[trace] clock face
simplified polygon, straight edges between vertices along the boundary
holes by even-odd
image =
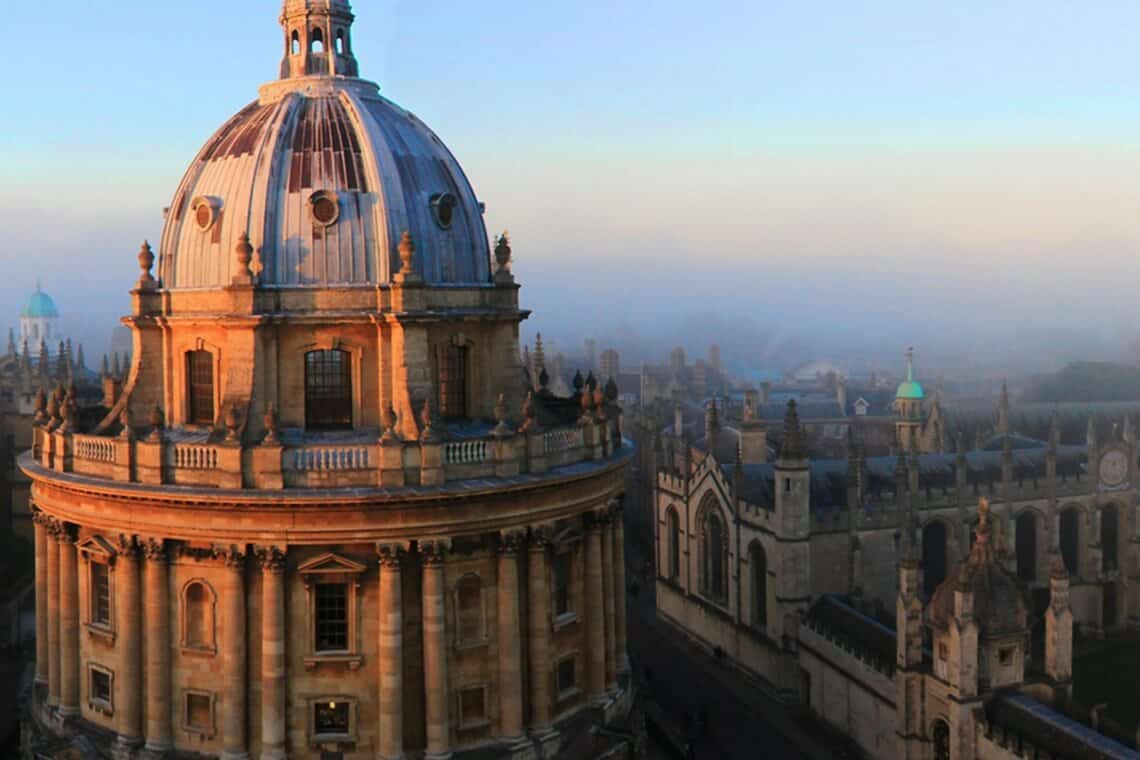
[[[1128,474],[1128,461],[1124,452],[1117,450],[1110,450],[1101,457],[1100,464],[1100,478],[1103,483],[1109,486],[1117,486],[1125,482]]]

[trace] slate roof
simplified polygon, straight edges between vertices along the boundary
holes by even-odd
[[[864,614],[848,604],[846,600],[837,595],[824,594],[810,607],[804,619],[805,625],[832,640],[844,649],[857,653],[860,658],[870,663],[875,669],[888,675],[893,675],[897,653],[897,638],[895,630]]]
[[[1050,757],[1056,760],[1120,760],[1140,758],[1139,753],[1055,711],[1047,706],[1019,693],[1006,693],[993,698],[985,707],[986,720],[992,725],[1021,736],[1048,752]]]

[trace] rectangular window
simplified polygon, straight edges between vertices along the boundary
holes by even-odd
[[[91,597],[91,622],[95,624],[111,626],[110,578],[108,565],[97,561],[90,561]]]
[[[564,695],[572,691],[576,688],[576,658],[572,656],[564,659],[558,662],[556,671],[557,683],[557,689],[560,696]]]
[[[350,706],[349,702],[332,700],[322,701],[314,703],[314,732],[318,735],[349,735]]]
[[[554,582],[555,616],[568,615],[571,611],[571,590],[572,562],[573,558],[570,552],[556,554],[554,562]]]
[[[186,693],[185,712],[186,727],[193,731],[209,734],[213,732],[212,698],[207,694],[199,693]]]
[[[317,652],[340,651],[348,651],[348,614],[347,583],[320,583],[315,586],[315,648]]]
[[[352,429],[352,408],[351,357],[348,352],[339,350],[319,350],[308,352],[305,357],[305,394],[306,428],[314,430]]]
[[[444,349],[440,365],[439,380],[441,414],[446,418],[467,418],[467,347],[449,346]]]
[[[460,727],[463,728],[481,725],[487,722],[486,701],[486,690],[481,686],[463,688],[460,692]]]
[[[92,668],[90,671],[90,700],[103,706],[110,707],[112,696],[111,683],[111,674],[103,670]]]
[[[215,418],[214,405],[214,378],[212,353],[204,350],[187,352],[188,397],[189,401],[188,420],[189,424],[204,425],[212,424]]]

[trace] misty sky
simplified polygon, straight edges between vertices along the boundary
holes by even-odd
[[[537,310],[525,333],[539,329],[569,346],[595,329],[646,346],[691,341],[707,322],[722,334],[721,342],[779,363],[782,354],[899,353],[909,343],[945,356],[1096,356],[1114,352],[1136,333],[1133,295],[1140,271],[1137,179],[1140,166],[1140,6],[1133,2],[899,2],[535,2],[435,3],[357,0],[354,44],[363,74],[433,127],[458,157],[487,207],[488,228],[511,230],[525,306]],[[126,311],[139,241],[159,238],[162,214],[184,169],[213,130],[275,76],[282,49],[278,0],[242,0],[216,12],[188,0],[95,2],[55,0],[47,20],[37,3],[7,3],[5,89],[8,105],[0,138],[0,222],[5,270],[0,286],[0,325],[12,323],[38,274],[61,305],[66,328],[100,349],[117,317]]]

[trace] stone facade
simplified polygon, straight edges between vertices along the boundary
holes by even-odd
[[[35,728],[58,737],[89,736],[120,758],[185,753],[224,758],[443,758],[477,749],[500,757],[555,757],[576,714],[600,706],[612,718],[627,684],[622,505],[629,459],[613,394],[591,381],[567,399],[528,385],[519,354],[520,309],[506,236],[497,240],[493,261],[448,263],[449,251],[488,251],[486,239],[433,246],[446,235],[484,233],[469,187],[439,187],[449,198],[399,196],[391,185],[421,182],[414,160],[400,167],[368,165],[407,143],[380,146],[358,121],[325,125],[363,152],[369,187],[330,170],[327,187],[306,185],[308,167],[295,178],[309,201],[313,239],[331,240],[333,222],[370,207],[375,212],[364,228],[434,224],[422,255],[412,234],[368,239],[350,254],[381,257],[342,282],[328,269],[321,280],[298,283],[281,269],[291,240],[274,239],[270,224],[237,235],[235,246],[210,245],[210,229],[244,193],[211,191],[201,155],[182,184],[195,186],[194,234],[171,214],[159,259],[144,245],[128,323],[136,345],[128,376],[98,407],[82,408],[71,395],[56,393],[38,400],[31,450],[19,463],[31,482],[35,514],[37,639]],[[357,79],[347,32],[352,16],[345,1],[290,2],[283,13],[287,52],[280,82],[263,87],[261,105],[290,102],[315,113],[336,99],[380,102],[374,86]],[[278,160],[281,122],[243,122],[248,110],[220,132],[229,162],[263,146],[266,161]],[[395,106],[382,111],[393,129],[427,130]],[[446,273],[482,271],[486,279],[458,282]],[[222,286],[198,287],[220,271],[228,273]],[[293,163],[324,161],[323,154],[301,152]],[[309,136],[281,148],[302,151]],[[163,277],[176,269],[190,286]],[[336,54],[314,52],[337,39]],[[292,183],[287,170],[269,180]]]

